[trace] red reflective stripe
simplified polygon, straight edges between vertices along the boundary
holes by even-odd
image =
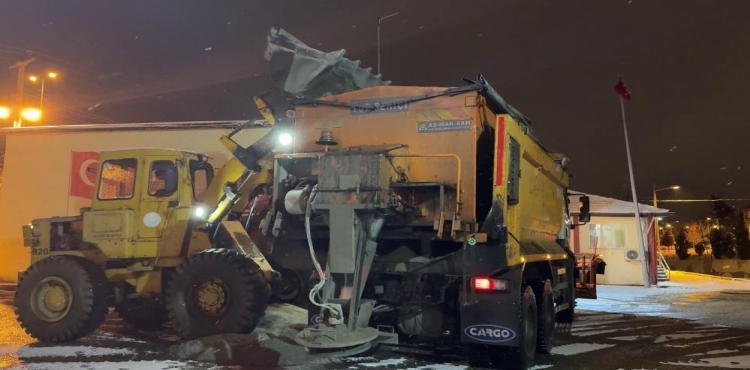
[[[504,177],[503,172],[504,164],[505,130],[505,117],[499,115],[496,130],[497,134],[496,143],[496,165],[495,182],[495,186],[501,186],[505,185],[503,179]]]

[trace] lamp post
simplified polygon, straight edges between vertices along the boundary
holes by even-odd
[[[39,109],[41,110],[43,107],[44,90],[46,78],[41,78],[41,87],[40,100]],[[56,79],[58,74],[54,72],[50,72],[47,74],[47,78],[52,79]],[[40,79],[36,76],[33,75],[28,78],[32,82],[36,82]]]
[[[396,12],[391,14],[377,18],[377,71],[378,75],[381,75],[381,51],[380,53],[381,47],[381,24],[382,20],[398,15],[401,12]]]
[[[654,184],[653,191],[653,205],[656,209],[658,200],[657,197],[657,192],[668,190],[679,190],[681,186],[677,185],[668,187],[660,189],[656,189],[655,185]],[[657,251],[659,250],[660,246],[660,233],[657,231],[659,230],[658,225],[658,217],[654,219],[655,225],[655,229],[657,233],[655,238]]]

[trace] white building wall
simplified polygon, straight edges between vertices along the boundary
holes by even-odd
[[[639,244],[636,224],[633,217],[608,217],[592,216],[590,223],[579,227],[579,248],[580,253],[591,254],[595,252],[603,256],[603,260],[607,263],[605,274],[597,276],[597,283],[607,285],[643,285],[643,280],[642,269],[640,259],[631,261],[626,258],[626,252],[631,249],[639,251],[639,257],[641,254]],[[608,248],[603,246],[601,241],[595,251],[591,241],[590,232],[594,225],[603,225],[607,226],[622,225],[624,229],[624,244],[614,248]],[[644,232],[647,231],[645,221],[642,222]],[[575,240],[571,240],[572,246]],[[646,243],[648,239],[643,239]]]

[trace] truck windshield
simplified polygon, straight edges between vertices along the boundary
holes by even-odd
[[[136,158],[125,158],[127,159],[107,160],[102,165],[102,170],[99,187],[98,198],[104,200],[129,199],[133,197],[137,162]]]

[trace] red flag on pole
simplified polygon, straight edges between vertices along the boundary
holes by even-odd
[[[624,99],[628,101],[632,100],[631,99],[631,95],[629,91],[626,88],[621,79],[619,79],[619,80],[615,87],[615,91]]]

